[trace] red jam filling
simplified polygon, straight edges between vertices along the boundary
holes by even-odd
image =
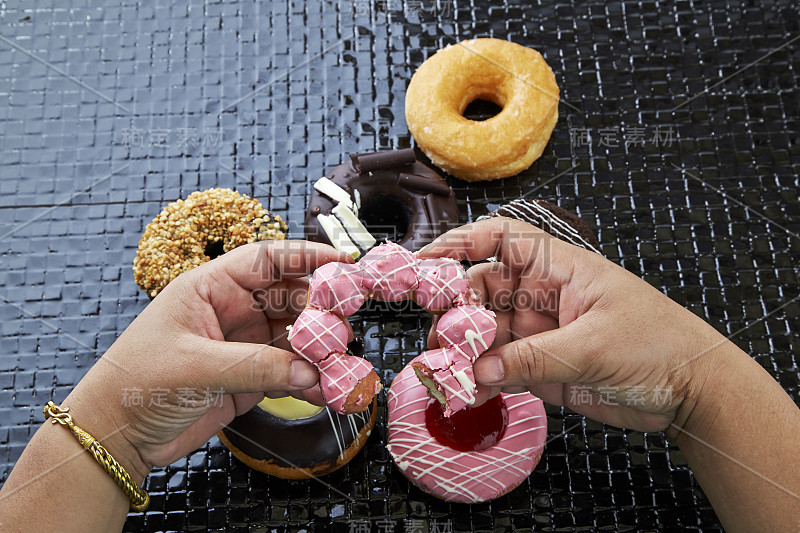
[[[431,401],[426,409],[426,426],[433,437],[442,445],[464,452],[479,451],[487,449],[493,446],[502,439],[508,425],[508,412],[502,397],[498,395],[477,408],[467,407],[455,413],[449,417],[444,417],[444,407],[437,401]]]

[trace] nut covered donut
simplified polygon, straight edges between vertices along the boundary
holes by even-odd
[[[547,434],[546,417],[542,401],[529,393],[515,394],[501,394],[477,408],[467,408],[448,418],[444,416],[441,405],[427,395],[425,387],[420,387],[412,368],[424,354],[403,369],[391,385],[388,400],[388,449],[396,465],[409,480],[423,491],[445,500],[463,503],[479,503],[499,497],[519,485],[531,474],[542,454]]]
[[[422,150],[435,164],[457,177],[470,181],[489,180],[511,176],[529,167],[541,154],[555,126],[558,116],[559,91],[553,72],[538,51],[503,40],[484,38],[464,41],[440,50],[421,65],[413,76],[406,93],[405,114],[409,130]],[[468,105],[475,100],[491,101],[502,109],[498,114],[484,121],[469,120],[462,115]]]
[[[216,256],[240,246],[260,240],[284,240],[287,226],[280,216],[270,214],[259,201],[232,190],[218,188],[194,192],[185,199],[170,203],[147,227],[139,242],[133,266],[135,281],[150,297],[154,297],[170,282],[182,273],[211,260]]]
[[[367,359],[346,354],[346,346],[354,337],[347,318],[358,310],[367,298],[391,302],[413,299],[424,309],[435,314],[445,313],[438,320],[437,337],[442,349],[428,351],[421,355],[414,370],[422,383],[441,404],[445,418],[473,403],[476,386],[471,363],[494,342],[496,327],[494,314],[478,303],[467,282],[466,273],[460,263],[451,259],[435,259],[419,260],[416,255],[398,244],[388,242],[371,249],[355,264],[329,263],[316,270],[309,283],[308,304],[292,326],[288,339],[295,352],[316,366],[320,373],[320,388],[327,405],[339,413],[352,414],[366,409],[381,386],[377,375]]]

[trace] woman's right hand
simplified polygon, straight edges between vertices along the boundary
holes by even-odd
[[[497,262],[479,264],[468,271],[473,288],[497,312],[498,332],[494,346],[474,363],[475,375],[485,399],[492,391],[520,392],[526,389],[547,401],[612,425],[647,431],[669,429],[727,531],[797,531],[800,526],[795,510],[800,507],[800,411],[792,399],[761,366],[713,328],[635,276],[598,255],[559,240],[526,223],[506,218],[494,218],[450,231],[425,248],[421,256],[479,260],[497,256]]]
[[[479,399],[486,399],[492,393],[530,391],[549,403],[567,407],[588,417],[617,426],[647,431],[667,429],[672,422],[682,428],[708,375],[712,372],[719,347],[730,344],[709,325],[637,277],[599,255],[559,240],[525,222],[499,217],[464,226],[444,234],[419,253],[421,257],[446,257],[475,261],[495,257],[498,261],[474,265],[468,272],[471,286],[485,303],[497,313],[498,331],[493,347],[474,363],[476,381],[484,387]]]

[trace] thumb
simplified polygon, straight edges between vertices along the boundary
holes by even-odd
[[[306,389],[315,385],[319,380],[318,371],[313,365],[292,352],[264,344],[256,344],[203,339],[202,346],[195,361],[200,360],[198,366],[204,381],[224,390],[226,394],[232,394],[252,392],[293,391]]]
[[[528,386],[538,383],[562,383],[579,382],[587,371],[588,363],[591,359],[588,349],[591,344],[586,342],[586,336],[581,334],[580,327],[575,321],[566,326],[527,337],[496,348],[479,357],[474,364],[474,374],[477,382],[484,385],[497,386]]]

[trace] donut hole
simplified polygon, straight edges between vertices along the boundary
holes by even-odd
[[[387,238],[395,242],[401,241],[405,236],[411,220],[411,213],[409,208],[398,198],[386,195],[374,195],[364,200],[358,214],[369,231],[379,242]]]
[[[508,411],[502,396],[498,395],[477,408],[467,407],[454,413],[449,417],[444,417],[444,408],[439,401],[431,400],[426,409],[425,415],[427,430],[442,445],[462,452],[481,451],[492,447],[503,438],[508,425],[509,416]]]
[[[204,254],[212,260],[224,254],[224,243],[221,239],[216,241],[208,241],[204,249]]]
[[[478,98],[471,101],[463,110],[462,115],[465,118],[472,121],[485,121],[497,115],[503,110],[502,106],[490,100]]]

